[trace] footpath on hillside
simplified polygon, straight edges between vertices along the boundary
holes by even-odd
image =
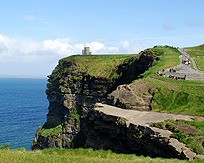
[[[201,71],[199,71],[195,62],[192,57],[191,59],[190,56],[188,53],[186,53],[184,49],[180,48],[177,49],[183,54],[180,56],[179,57],[180,61],[180,65],[178,65],[172,68],[164,70],[165,71],[161,72],[167,76],[172,76],[177,79],[182,79],[194,81],[203,81],[204,83],[204,73]],[[191,66],[191,64],[193,65],[194,69]],[[191,62],[192,60],[192,63]]]

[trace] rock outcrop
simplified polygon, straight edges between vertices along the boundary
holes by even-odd
[[[127,109],[144,110],[151,110],[150,105],[151,101],[153,96],[151,94],[147,95],[143,95],[139,96],[133,91],[131,89],[128,85],[119,85],[116,90],[109,94],[107,98],[107,103],[112,105],[117,106],[121,108]]]
[[[89,130],[86,141],[86,146],[96,149],[110,149],[118,153],[133,153],[139,155],[149,156],[154,157],[175,158],[192,160],[194,158],[199,158],[200,156],[191,151],[186,145],[180,142],[176,139],[171,137],[171,132],[167,130],[164,130],[149,126],[152,122],[161,122],[168,119],[176,120],[177,119],[190,120],[196,116],[180,115],[165,113],[154,112],[140,111],[126,110],[112,106],[104,104],[97,104],[97,106],[94,110],[92,115],[89,119]]]
[[[88,127],[89,118],[92,114],[92,110],[95,106],[96,102],[105,101],[108,94],[115,90],[117,86],[121,84],[128,83],[138,78],[138,76],[152,66],[155,58],[153,54],[149,51],[144,51],[146,52],[141,52],[138,56],[127,59],[123,62],[118,65],[95,76],[88,72],[87,64],[80,65],[78,61],[81,57],[88,62],[90,57],[95,57],[93,56],[82,56],[70,57],[60,60],[58,65],[49,77],[46,91],[49,102],[49,112],[47,115],[47,120],[43,127],[37,130],[35,139],[33,140],[32,149],[38,149],[58,147],[59,148],[73,148],[82,147],[86,145],[87,136],[89,125]],[[107,71],[111,71],[108,77],[102,77]],[[117,77],[113,77],[116,73]]]

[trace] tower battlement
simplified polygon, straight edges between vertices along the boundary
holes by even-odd
[[[82,50],[82,55],[91,55],[90,48],[91,47],[84,47],[84,50]]]

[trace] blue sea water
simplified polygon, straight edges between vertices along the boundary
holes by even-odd
[[[46,97],[45,91],[46,89],[47,79],[18,79],[0,78],[0,147],[6,144],[10,144],[10,149],[16,149],[22,147],[26,148],[27,151],[31,149],[32,142],[35,136],[35,133],[38,127],[43,125],[46,120],[46,115],[48,112],[48,101]]]

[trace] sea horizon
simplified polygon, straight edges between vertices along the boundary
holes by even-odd
[[[30,79],[46,79],[49,77],[46,76],[42,76],[38,75],[34,76],[36,75],[16,75],[4,74],[0,74],[0,78],[15,78]]]

